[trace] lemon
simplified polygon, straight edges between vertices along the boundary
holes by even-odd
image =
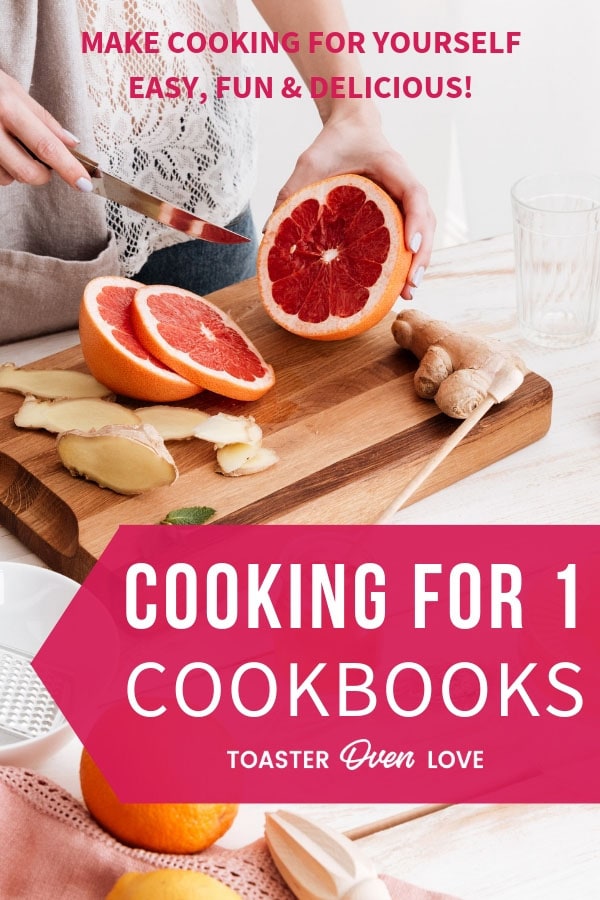
[[[164,869],[145,873],[130,872],[121,876],[104,900],[243,900],[239,894],[212,877],[198,872],[172,869]]]

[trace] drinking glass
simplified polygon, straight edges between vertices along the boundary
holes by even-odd
[[[558,348],[578,345],[590,339],[596,328],[600,307],[600,177],[586,174],[555,174],[528,176],[518,181],[511,191],[516,267],[517,309],[521,331],[527,339],[542,346]]]

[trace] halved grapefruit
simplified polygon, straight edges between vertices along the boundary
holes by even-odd
[[[131,304],[136,291],[143,286],[138,282],[120,276],[101,276],[91,280],[85,288],[79,312],[79,334],[83,356],[90,371],[96,379],[116,393],[141,400],[156,402],[167,402],[185,399],[197,394],[201,389],[197,384],[179,375],[145,349],[136,337],[131,322]]]
[[[179,374],[202,387],[230,398],[241,400],[254,400],[263,395],[275,382],[274,372],[241,329],[226,313],[204,298],[189,291],[171,286],[154,285],[141,288],[136,292],[132,305],[132,324],[139,339],[145,347]]]
[[[362,176],[347,174],[331,177],[307,186],[284,201],[269,218],[259,250],[257,266],[259,289],[264,307],[273,320],[292,333],[318,340],[333,340],[347,338],[365,331],[382,319],[390,310],[402,290],[411,264],[412,254],[404,245],[403,218],[394,200],[374,182]]]

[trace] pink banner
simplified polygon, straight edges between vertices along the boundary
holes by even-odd
[[[185,802],[600,802],[598,771],[600,740],[600,527],[202,526],[122,527],[34,661],[35,667],[76,731],[124,801]]]

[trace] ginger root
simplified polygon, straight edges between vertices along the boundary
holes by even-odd
[[[403,310],[392,324],[392,333],[399,346],[412,352],[420,361],[414,377],[415,390],[420,397],[433,398],[442,412],[454,418],[464,419],[485,400],[496,374],[507,366],[514,367],[514,390],[518,387],[527,371],[525,364],[521,359],[499,341],[483,339],[466,333],[452,330],[450,326],[417,310]]]
[[[134,495],[156,488],[172,484],[178,476],[178,470],[162,439],[156,430],[150,425],[118,426],[110,425],[94,431],[71,430],[60,434],[57,439],[58,452],[64,466],[74,475],[78,475],[121,494]]]

